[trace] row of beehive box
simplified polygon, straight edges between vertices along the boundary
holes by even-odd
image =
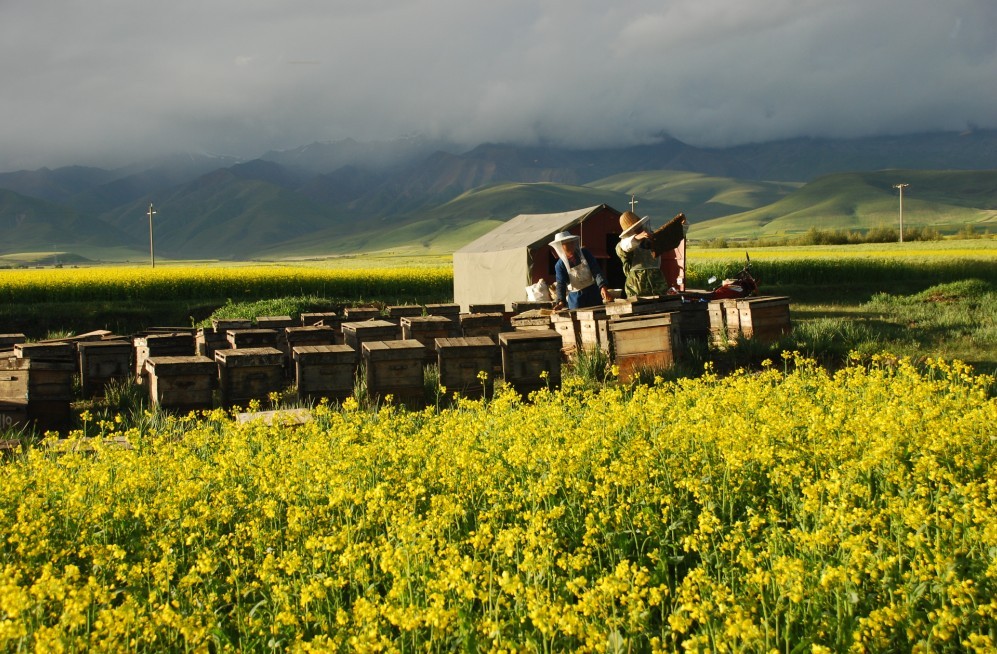
[[[300,398],[312,400],[322,397],[341,400],[354,392],[359,361],[364,363],[363,383],[370,396],[393,396],[408,406],[424,402],[424,365],[438,362],[440,385],[469,397],[489,392],[498,370],[507,382],[524,394],[543,385],[560,385],[560,337],[550,330],[547,334],[503,332],[497,340],[487,336],[437,336],[383,340],[369,338],[359,341],[359,350],[348,344],[307,344],[293,346],[290,351],[295,382]],[[214,407],[216,389],[222,406],[245,405],[254,400],[264,401],[272,393],[284,390],[287,385],[287,354],[270,346],[218,349],[210,357],[191,353],[193,341],[190,334],[158,334],[135,338],[134,352],[142,361],[140,375],[153,404],[180,411]],[[0,358],[0,427],[30,422],[43,430],[66,431],[70,422],[73,379],[78,367],[73,360],[73,342],[16,344],[10,356]],[[109,380],[131,378],[133,345],[127,341],[105,340],[75,344],[81,376],[97,394]],[[363,324],[376,331],[380,325]]]
[[[618,301],[599,307],[553,313],[549,316],[550,326],[545,326],[542,318],[519,322],[513,317],[513,325],[518,329],[553,329],[561,335],[563,351],[570,353],[578,348],[598,348],[608,353],[620,370],[621,377],[625,382],[638,370],[670,367],[681,355],[682,345],[692,343],[725,345],[739,338],[753,339],[770,342],[790,332],[789,298],[772,296],[708,301],[676,295]]]

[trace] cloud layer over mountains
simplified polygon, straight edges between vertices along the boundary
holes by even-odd
[[[587,146],[636,144],[666,133],[698,146],[721,146],[799,136],[846,137],[997,126],[997,4],[992,0],[624,0],[612,3],[589,0],[511,0],[491,3],[450,0],[229,0],[160,2],[49,0],[0,4],[0,171],[77,163],[108,166],[175,151],[214,152],[249,157],[318,140],[382,140],[415,133],[470,145],[486,141]]]

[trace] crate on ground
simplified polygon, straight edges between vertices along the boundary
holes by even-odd
[[[705,345],[709,342],[711,333],[711,320],[708,309],[708,303],[700,301],[683,301],[678,310],[673,313],[673,319],[677,322],[682,343],[687,345],[693,343]]]
[[[137,384],[145,384],[145,360],[151,357],[170,356],[193,356],[196,352],[194,335],[190,333],[164,333],[139,336],[133,338],[135,371]]]
[[[561,383],[561,358],[562,336],[551,329],[543,331],[517,331],[500,334],[499,339],[501,351],[503,375],[506,382],[512,386],[522,395],[543,388],[559,388]]]
[[[354,322],[368,320],[379,319],[381,316],[381,311],[378,307],[372,306],[358,306],[356,307],[345,307],[344,312],[346,321]]]
[[[551,325],[556,332],[562,336],[562,350],[567,354],[574,354],[580,343],[580,334],[578,322],[576,314],[576,310],[563,310],[552,313],[550,317]]]
[[[534,309],[511,316],[510,322],[511,326],[514,331],[554,331],[551,321],[551,316],[554,312],[550,309]]]
[[[713,344],[723,346],[736,339],[740,336],[739,314],[736,305],[736,299],[721,299],[709,301],[708,307],[710,339]]]
[[[43,361],[68,362],[75,363],[76,354],[74,344],[62,341],[48,342],[20,343],[14,345],[13,351],[16,358]]]
[[[650,314],[624,318],[610,321],[609,328],[613,342],[614,362],[618,366],[620,380],[627,383],[642,371],[653,371],[672,367],[680,355],[681,340],[678,325],[673,322],[674,312],[660,314]]]
[[[412,340],[365,341],[362,345],[362,355],[365,368],[365,378],[368,397],[382,402],[390,394],[396,404],[403,404],[410,408],[418,408],[425,405],[425,397],[423,367],[425,347],[420,341]]]
[[[582,349],[593,350],[601,350],[607,353],[611,351],[611,343],[608,328],[609,319],[605,307],[600,306],[576,310],[576,317],[578,321],[579,337],[579,344]]]
[[[330,326],[318,325],[304,327],[289,327],[284,329],[284,335],[282,342],[286,349],[285,353],[289,364],[293,362],[292,355],[294,347],[313,345],[336,345],[342,339],[337,337],[337,331]]]
[[[82,393],[85,398],[103,396],[107,386],[113,381],[123,382],[131,379],[133,368],[132,364],[133,348],[132,344],[126,341],[94,341],[90,342],[82,342],[77,345],[79,367]]]
[[[147,358],[145,364],[149,399],[152,404],[168,411],[182,413],[213,408],[213,393],[218,381],[218,366],[214,360],[202,355],[188,356],[156,356]]]
[[[319,344],[317,345],[296,345],[292,349],[295,373],[295,381],[299,398],[304,401],[315,402],[324,397],[338,401],[342,401],[351,395],[354,389],[358,362],[358,353],[346,344]]]
[[[5,430],[9,430],[14,428],[23,427],[28,425],[28,406],[26,400],[18,400],[0,399],[0,429]],[[0,375],[4,375],[1,371]]]
[[[219,331],[212,327],[202,327],[197,330],[195,337],[195,353],[213,360],[214,352],[219,349],[226,349],[230,348],[225,331]]]
[[[473,336],[471,337],[437,338],[435,343],[438,359],[440,385],[446,388],[448,395],[456,392],[465,397],[478,398],[491,395],[493,390],[496,358],[500,354],[498,344],[489,336]]]
[[[344,342],[355,350],[361,353],[363,343],[367,341],[375,341],[398,340],[399,335],[399,327],[391,322],[378,319],[371,319],[355,322],[345,322],[341,325]]]
[[[258,348],[265,347],[277,348],[279,340],[279,332],[275,329],[250,328],[250,329],[229,330],[226,334],[226,338],[230,349]]]
[[[459,326],[447,317],[440,315],[428,315],[424,316],[401,317],[401,339],[406,340],[416,340],[423,344],[425,349],[424,363],[431,364],[437,362],[437,355],[434,342],[438,338],[453,338],[459,336]]]
[[[503,331],[506,325],[504,314],[500,312],[492,312],[490,313],[472,313],[460,315],[460,327],[462,336],[467,337],[473,337],[486,336],[491,338],[497,342],[498,335]]]
[[[299,326],[301,322],[295,321],[291,316],[283,315],[278,316],[262,316],[256,318],[256,327],[262,329],[272,329],[282,333],[285,328]]]
[[[738,313],[741,335],[745,338],[768,342],[772,342],[791,332],[790,305],[789,298],[784,296],[761,296],[752,298],[738,299],[735,304]]]
[[[265,402],[271,393],[282,391],[284,383],[284,354],[279,350],[272,347],[217,350],[215,353],[215,361],[218,366],[218,376],[221,401],[224,406],[245,405],[254,400]]]
[[[0,400],[18,405],[24,404],[25,423],[35,426],[39,431],[68,431],[71,420],[70,404],[73,398],[73,385],[77,364],[72,360],[65,360],[36,358],[0,357]]]

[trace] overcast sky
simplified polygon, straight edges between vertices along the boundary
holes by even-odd
[[[417,133],[472,145],[484,141],[531,143],[541,140],[576,146],[641,143],[664,131],[690,144],[720,146],[798,136],[845,136],[997,127],[997,0],[0,0],[0,171],[78,163],[108,166],[169,152],[194,151],[253,157],[269,150],[340,139],[381,140]]]

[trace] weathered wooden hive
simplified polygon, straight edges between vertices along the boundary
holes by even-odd
[[[192,356],[196,353],[194,335],[189,333],[163,333],[135,337],[133,341],[135,353],[134,358],[135,365],[136,381],[141,384],[145,384],[145,360],[151,357],[172,356]]]
[[[160,356],[147,358],[145,362],[148,389],[150,401],[153,405],[169,411],[182,413],[213,408],[213,392],[217,385],[218,375],[218,367],[214,360],[201,355],[189,356]]]
[[[473,336],[469,337],[439,338],[435,341],[438,358],[440,385],[446,388],[448,395],[456,392],[465,397],[479,398],[485,395],[490,396],[493,391],[495,364],[496,357],[499,353],[499,346],[489,336]]]
[[[258,348],[265,347],[277,348],[279,340],[278,337],[278,331],[274,329],[252,328],[248,329],[227,330],[226,337],[230,349]]]
[[[345,343],[358,352],[362,352],[362,346],[365,341],[373,341],[398,340],[398,326],[388,321],[375,319],[354,322],[342,322],[342,331]]]
[[[436,363],[437,357],[435,342],[436,338],[453,338],[459,336],[459,326],[445,316],[439,315],[401,317],[401,339],[406,340],[417,340],[425,347],[424,360],[426,364]]]
[[[364,341],[362,345],[362,353],[365,369],[367,393],[372,398],[384,399],[389,395],[393,396],[396,403],[405,405],[410,408],[421,407],[425,405],[423,366],[425,347],[420,341],[410,340]]]
[[[341,401],[352,395],[355,385],[355,379],[358,363],[358,353],[346,344],[323,344],[321,345],[296,345],[292,350],[295,372],[295,382],[300,399],[314,402],[323,397]]]
[[[106,388],[112,381],[123,382],[130,379],[133,371],[132,358],[134,351],[133,345],[128,341],[103,341],[81,342],[77,346],[82,395],[87,398],[103,395]]]
[[[281,391],[284,383],[284,355],[280,350],[271,347],[217,350],[214,358],[218,366],[219,387],[222,404],[226,406],[238,405],[243,406],[254,400],[265,401],[271,393]]]
[[[679,327],[673,322],[673,312],[659,314],[642,314],[617,319],[610,322],[609,327],[613,342],[614,360],[619,369],[620,381],[628,382],[636,375],[643,371],[651,371],[670,368],[680,356],[681,346]]]
[[[541,388],[559,388],[561,383],[561,358],[562,336],[551,329],[507,332],[499,335],[501,351],[503,375],[506,382],[511,385],[522,395]]]

